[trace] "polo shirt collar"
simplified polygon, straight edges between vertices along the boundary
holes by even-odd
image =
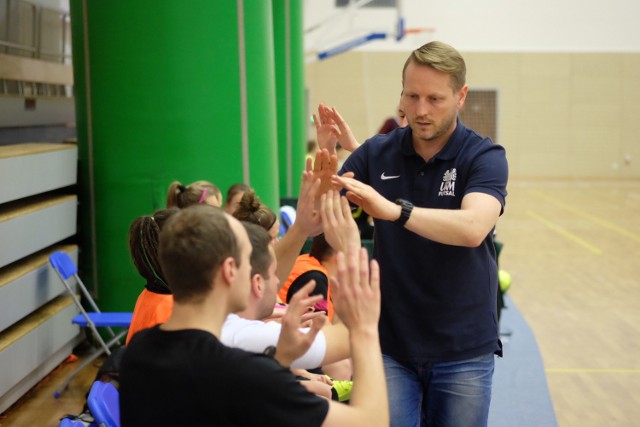
[[[463,145],[465,130],[466,132],[466,127],[463,125],[458,115],[456,122],[456,127],[447,144],[433,157],[443,160],[450,160],[456,157]],[[412,143],[412,133],[411,129],[408,125],[402,139],[402,154],[407,155],[417,155]]]

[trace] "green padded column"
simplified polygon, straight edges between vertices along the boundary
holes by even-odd
[[[276,82],[278,113],[278,153],[281,167],[279,179],[280,191],[283,196],[298,196],[301,175],[304,168],[304,160],[306,152],[306,110],[304,88],[304,39],[302,2],[294,0],[273,0],[274,30],[276,65]]]
[[[277,212],[279,207],[278,170],[278,158],[277,153],[278,145],[276,121],[276,101],[272,11],[270,0],[244,0],[244,28],[240,28],[241,33],[244,29],[244,39],[246,43],[246,73],[248,124],[248,136],[250,175],[249,180],[251,185],[264,203]]]
[[[200,179],[212,181],[224,192],[231,183],[248,180],[272,207],[278,199],[275,154],[275,127],[270,131],[267,117],[275,108],[273,82],[273,59],[269,62],[264,41],[273,39],[269,25],[259,25],[253,21],[271,21],[271,14],[264,11],[260,1],[224,0],[196,0],[181,2],[170,0],[136,1],[115,0],[103,1],[71,0],[78,135],[80,150],[80,253],[82,277],[97,291],[101,308],[109,310],[131,310],[143,284],[131,263],[128,248],[128,228],[134,218],[164,207],[167,187],[175,179],[187,184]],[[251,82],[243,87],[241,68],[243,62],[253,70],[249,75]],[[253,56],[245,61],[243,45]],[[247,21],[252,25],[248,31],[240,31]]]

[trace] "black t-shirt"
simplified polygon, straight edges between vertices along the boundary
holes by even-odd
[[[123,427],[160,426],[309,426],[322,425],[328,410],[328,401],[308,392],[289,371],[268,357],[224,346],[213,334],[200,330],[162,331],[158,326],[137,333],[124,354],[121,370],[120,401],[121,423]]]

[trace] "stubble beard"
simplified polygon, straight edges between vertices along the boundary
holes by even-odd
[[[450,130],[457,117],[454,112],[445,122],[438,126],[434,122],[435,129],[428,133],[422,132],[419,130],[419,126],[415,126],[418,128],[418,132],[412,127],[413,134],[417,136],[420,140],[430,142],[438,139],[447,134]]]

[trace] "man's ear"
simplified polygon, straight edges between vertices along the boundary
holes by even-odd
[[[457,96],[457,106],[458,110],[462,109],[463,106],[466,99],[466,96],[468,92],[468,87],[466,84],[464,87],[459,90],[456,96]]]
[[[220,269],[220,275],[224,283],[231,284],[234,280],[236,276],[237,272],[237,266],[234,257],[227,257],[222,263]]]
[[[252,293],[254,293],[258,299],[261,298],[264,292],[265,286],[264,279],[261,274],[256,273],[251,276],[251,287]]]

